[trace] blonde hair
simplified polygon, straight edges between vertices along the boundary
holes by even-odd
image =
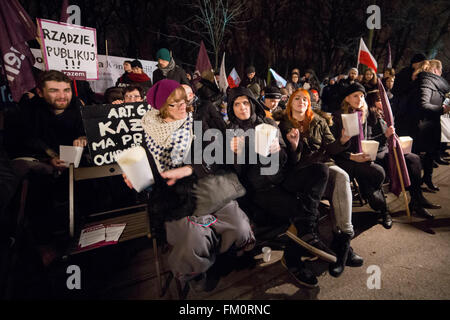
[[[187,95],[183,87],[181,86],[175,89],[169,96],[166,100],[162,107],[160,109],[159,117],[163,119],[165,119],[169,117],[169,112],[170,104],[177,103],[183,100],[187,103]],[[189,105],[186,109],[186,112],[192,112],[193,108]]]
[[[434,69],[442,70],[442,62],[439,60],[430,60],[429,64],[430,66],[430,71],[432,71]]]
[[[412,80],[415,80],[417,77],[419,73],[424,72],[429,72],[431,65],[430,67],[430,62],[429,60],[425,60],[421,62],[420,62],[417,68],[413,73],[412,76]]]
[[[342,101],[341,105],[341,109],[344,114],[348,114],[350,110],[351,109],[352,109],[351,105],[345,100],[346,96]],[[364,98],[363,102],[363,106],[360,110],[362,111],[362,123],[365,123],[366,118],[368,114],[368,107],[367,103]]]

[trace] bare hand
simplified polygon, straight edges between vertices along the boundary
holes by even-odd
[[[299,130],[295,128],[292,128],[287,135],[287,139],[291,145],[291,146],[294,151],[297,149],[299,141],[300,135]]]
[[[346,135],[345,130],[346,129],[342,128],[340,141],[342,145],[343,145],[349,141],[351,137]]]
[[[67,168],[67,163],[59,159],[59,157],[55,157],[50,160],[50,164],[56,169],[60,171],[61,171]]]
[[[116,100],[111,103],[113,104],[121,104],[125,102],[122,100]]]
[[[240,154],[243,150],[244,144],[244,137],[233,137],[230,142],[230,147],[232,151],[236,154]]]
[[[371,159],[370,155],[363,153],[360,153],[356,154],[351,154],[350,156],[350,160],[361,163],[364,162],[371,161]]]
[[[133,189],[133,185],[132,184],[125,174],[122,174],[122,176],[124,180],[124,181],[129,188],[132,189]]]
[[[388,127],[385,133],[386,138],[388,138],[394,134],[395,134],[395,128],[393,126],[389,126],[391,127]]]
[[[269,149],[269,153],[272,154],[279,152],[279,151],[281,148],[279,142],[280,141],[276,138],[275,138],[272,143]]]
[[[181,179],[187,176],[190,176],[193,172],[193,170],[191,166],[185,166],[178,168],[169,170],[161,173],[161,177],[168,180],[166,184],[170,186],[175,184],[177,180]]]
[[[73,141],[73,146],[85,147],[87,144],[87,140],[86,136],[82,136]]]

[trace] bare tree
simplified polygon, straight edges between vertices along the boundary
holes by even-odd
[[[199,13],[194,16],[194,23],[199,24],[200,28],[204,30],[203,34],[207,36],[205,38],[212,47],[215,55],[215,69],[219,68],[218,67],[219,53],[227,30],[241,22],[238,19],[244,9],[244,3],[225,0],[197,0],[193,7]]]

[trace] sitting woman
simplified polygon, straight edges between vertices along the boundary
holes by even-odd
[[[387,125],[383,118],[383,112],[381,100],[378,90],[368,94],[366,100],[369,107],[367,138],[369,140],[375,140],[379,142],[379,146],[377,156],[375,162],[381,165],[388,173],[389,167],[388,155],[389,151],[387,141],[389,137],[395,133],[395,129],[393,126],[387,127]],[[410,193],[411,199],[409,204],[410,210],[415,212],[419,215],[428,219],[432,219],[435,217],[424,208],[440,208],[440,206],[430,203],[424,196],[420,186],[421,184],[421,173],[422,167],[420,157],[416,154],[411,152],[404,155],[411,183],[410,187],[408,189]]]
[[[328,167],[321,163],[315,163],[305,168],[288,167],[288,152],[294,152],[296,148],[287,148],[274,120],[265,117],[264,109],[253,96],[249,89],[242,87],[238,87],[230,90],[228,98],[228,114],[230,122],[228,128],[233,130],[235,136],[231,139],[229,145],[235,157],[235,167],[239,177],[247,190],[247,198],[254,214],[253,219],[257,224],[280,225],[291,223],[296,227],[296,241],[314,254],[328,261],[335,261],[335,257],[331,256],[332,251],[318,238],[317,229],[319,214],[318,207],[324,191],[328,177]],[[306,268],[301,259],[302,250],[294,241],[290,241],[285,251],[284,258],[284,264],[299,283],[309,286],[317,286],[317,280],[314,274]],[[254,145],[250,145],[251,135],[259,124],[267,124],[275,127],[278,135],[270,146],[269,156],[258,155],[258,161],[251,162],[252,155],[251,151],[255,150]],[[275,169],[269,173],[262,169]],[[245,163],[241,158],[250,160]]]
[[[362,153],[361,142],[364,138],[362,124],[365,118],[364,101],[364,97],[366,93],[365,89],[360,83],[354,83],[345,89],[341,105],[341,109],[333,114],[333,126],[330,128],[336,140],[340,140],[343,135],[343,129],[342,114],[347,114],[357,112],[359,119],[360,134],[350,138],[348,147],[345,151],[333,156],[337,165],[343,169],[349,174],[350,178],[355,178],[360,188],[361,193],[364,198],[368,200],[370,207],[377,212],[382,219],[382,225],[387,229],[392,228],[392,219],[388,210],[382,187],[385,177],[385,172],[383,167],[371,161],[370,155]]]
[[[330,247],[336,254],[337,262],[330,265],[329,270],[330,274],[337,277],[344,271],[345,265],[354,266],[359,266],[363,265],[363,259],[354,253],[350,245],[350,241],[354,234],[352,222],[352,196],[349,176],[345,171],[331,162],[329,155],[337,154],[344,151],[350,138],[343,134],[340,140],[336,140],[330,130],[326,120],[312,111],[310,96],[307,90],[300,88],[293,93],[288,101],[286,110],[280,120],[279,127],[286,144],[295,150],[295,164],[300,167],[306,167],[314,163],[327,163],[329,167],[329,177],[324,197],[331,199],[335,220],[334,225],[334,238]]]
[[[186,103],[187,99],[186,92],[180,84],[173,80],[164,79],[156,83],[149,91],[147,95],[147,101],[153,108],[143,116],[142,124],[145,134],[145,142],[143,146],[147,149],[147,153],[155,181],[150,194],[149,210],[151,215],[157,217],[162,215],[168,243],[173,247],[168,258],[169,266],[174,275],[183,282],[187,281],[208,270],[214,264],[217,253],[224,253],[231,248],[237,251],[249,250],[253,247],[255,240],[247,216],[239,207],[236,201],[231,201],[212,214],[208,214],[197,216],[193,215],[196,205],[196,200],[193,194],[194,184],[201,178],[215,173],[215,169],[202,163],[195,163],[195,153],[203,151],[194,147],[193,138],[202,136],[202,132],[194,132],[194,122],[192,110],[188,109]],[[132,187],[130,182],[124,177],[128,186]],[[216,190],[220,192],[222,186],[218,185]],[[194,163],[190,166],[184,163]]]

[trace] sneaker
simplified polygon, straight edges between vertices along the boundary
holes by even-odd
[[[309,288],[314,288],[318,286],[318,282],[317,278],[312,272],[312,271],[306,268],[303,263],[300,263],[296,266],[288,266],[286,262],[284,256],[281,260],[282,265],[283,265],[292,277],[301,285],[305,286]]]
[[[333,251],[328,248],[318,237],[317,233],[313,232],[306,233],[297,235],[292,232],[293,230],[290,228],[286,233],[287,236],[310,252],[315,256],[324,260],[328,262],[335,263],[337,260]]]

